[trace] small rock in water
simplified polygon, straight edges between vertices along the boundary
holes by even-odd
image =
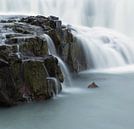
[[[98,88],[98,84],[97,86],[95,82],[94,82],[92,83],[87,87],[90,88]]]

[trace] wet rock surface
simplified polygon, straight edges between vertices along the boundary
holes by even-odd
[[[54,43],[57,53],[61,58],[68,66],[71,72],[78,72],[86,68],[86,65],[83,57],[83,53],[81,47],[77,44],[69,26],[62,25],[62,23],[58,17],[50,16],[51,17],[37,16],[0,16],[0,106],[11,106],[20,102],[27,102],[37,100],[44,100],[52,97],[56,94],[60,92],[62,88],[61,84],[64,80],[62,72],[59,65],[58,59],[51,55],[50,50],[51,49],[48,41],[45,35],[47,35],[51,38]]]
[[[0,76],[0,106],[11,106],[23,102],[35,101],[44,100],[52,97],[56,94],[60,92],[62,88],[61,84],[64,80],[64,78],[57,59],[49,53],[48,43],[46,39],[41,37],[45,34],[51,34],[52,31],[54,34],[58,34],[53,38],[56,40],[60,38],[59,33],[62,31],[61,22],[57,17],[48,17],[48,18],[40,16],[33,17],[33,16],[29,17],[23,16],[4,16],[0,18]]]
[[[94,82],[90,84],[89,84],[88,88],[99,88],[99,86]]]

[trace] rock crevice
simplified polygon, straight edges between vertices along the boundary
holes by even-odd
[[[20,102],[25,102],[39,100],[44,100],[52,97],[56,94],[60,92],[62,88],[61,84],[64,80],[64,78],[58,62],[58,60],[55,56],[51,55],[48,40],[43,37],[44,34],[49,36],[52,40],[56,49],[57,53],[68,66],[71,72],[78,72],[86,68],[86,65],[82,56],[82,51],[81,47],[76,43],[74,38],[71,32],[71,28],[62,24],[58,17],[50,16],[51,17],[37,16],[5,16],[0,22],[0,106],[11,106]]]

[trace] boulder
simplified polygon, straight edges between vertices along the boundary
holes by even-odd
[[[22,102],[36,101],[43,100],[50,98],[54,96],[62,90],[61,83],[65,82],[64,81],[64,77],[60,68],[58,60],[55,55],[59,55],[63,61],[67,64],[71,72],[78,72],[87,68],[87,65],[85,60],[84,51],[82,47],[75,37],[73,36],[72,31],[74,31],[70,25],[64,26],[58,17],[52,16],[48,17],[40,16],[4,16],[0,22],[0,105],[6,106],[10,106]],[[50,50],[50,45],[47,36],[51,38],[53,42],[57,52],[58,53],[52,56]],[[93,87],[96,85],[92,84],[93,85],[88,87]]]
[[[88,88],[98,88],[99,86],[94,82],[90,84],[89,84]]]
[[[1,21],[0,27],[1,31],[0,32],[0,106],[11,106],[22,102],[37,101],[43,100],[51,98],[60,92],[62,88],[61,84],[64,80],[62,72],[59,66],[57,58],[52,55],[49,55],[49,51],[48,44],[47,40],[42,38],[42,35],[51,33],[50,34],[52,37],[51,31],[54,31],[60,38],[58,39],[61,43],[61,38],[59,33],[61,28],[61,22],[55,17],[48,17],[48,18],[40,16],[35,17],[31,17],[19,17],[19,21],[11,18],[11,19],[7,17]],[[18,19],[17,15],[16,18]]]
[[[82,46],[77,40],[76,42],[76,39],[67,29],[64,34],[65,34],[64,37],[65,37],[63,41],[60,45],[60,52],[61,50],[60,54],[62,59],[67,63],[69,68],[71,72],[76,72],[76,73],[81,71],[87,69],[86,59],[83,47]]]

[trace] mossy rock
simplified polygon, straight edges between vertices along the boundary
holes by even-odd
[[[15,85],[14,81],[12,77],[11,71],[9,67],[9,65],[8,67],[6,62],[4,66],[4,62],[0,61],[0,64],[2,64],[0,68],[0,106],[11,106],[15,104],[16,102],[16,96],[15,98],[16,92]]]
[[[24,73],[24,80],[25,86],[29,88],[31,92],[32,97],[37,98],[40,96],[47,96],[47,91],[48,93],[47,88],[48,90],[46,79],[49,76],[45,68],[45,66],[43,62],[42,61],[28,60],[30,61],[26,61],[23,63]]]
[[[48,72],[48,73],[50,77],[54,77],[58,79],[61,83],[62,82],[64,81],[64,78],[61,70],[58,64],[58,62],[57,58],[56,58],[52,56],[48,56],[45,60],[44,63]]]
[[[25,37],[21,40],[23,41],[18,42],[21,43],[20,45],[20,49],[19,47],[21,53],[25,56],[30,56],[45,57],[47,54],[48,56],[48,47],[47,42],[38,37],[34,36],[36,37],[29,37],[25,38]]]
[[[14,16],[18,19],[13,18],[0,21],[1,24],[0,29],[1,29],[0,34],[0,44],[1,42],[0,49],[0,105],[8,105],[6,106],[12,105],[21,101],[25,101],[44,100],[53,97],[53,95],[59,93],[61,90],[61,84],[64,80],[64,78],[57,59],[53,56],[49,55],[48,41],[41,37],[45,34],[49,35],[53,41],[56,47],[58,54],[65,57],[65,61],[69,64],[70,68],[72,67],[74,70],[74,66],[75,60],[74,62],[75,55],[80,56],[78,53],[73,51],[74,48],[72,35],[70,31],[67,27],[63,27],[61,22],[58,18],[53,16],[49,17],[38,16],[24,17],[25,18]],[[61,47],[62,45],[66,45],[66,49]]]

